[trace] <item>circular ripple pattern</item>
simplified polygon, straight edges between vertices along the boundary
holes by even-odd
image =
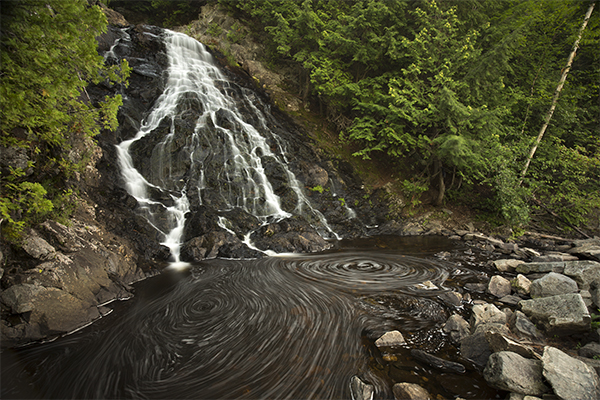
[[[268,258],[252,261],[212,260],[200,263],[187,272],[171,272],[141,283],[136,296],[128,308],[118,312],[118,319],[108,328],[102,326],[110,317],[91,327],[91,334],[76,334],[18,354],[20,362],[31,375],[31,381],[22,380],[20,386],[34,389],[33,393],[16,394],[3,387],[3,398],[184,398],[229,399],[267,398],[288,399],[306,398],[317,399],[350,398],[349,381],[354,374],[373,384],[379,394],[389,392],[389,384],[368,366],[369,355],[363,341],[365,332],[373,332],[398,323],[398,316],[387,311],[369,313],[374,307],[364,307],[364,297],[381,292],[419,294],[414,285],[428,280],[441,287],[448,274],[443,265],[433,261],[406,256],[376,252],[343,251],[316,255]]]
[[[369,293],[390,290],[409,292],[434,293],[430,290],[420,289],[419,285],[428,280],[441,289],[441,287],[449,275],[448,267],[436,261],[391,253],[371,252],[345,252],[327,254],[307,255],[285,259],[284,263],[286,267],[296,272],[301,276],[309,280],[331,285],[340,290],[348,291],[352,293],[363,292]]]

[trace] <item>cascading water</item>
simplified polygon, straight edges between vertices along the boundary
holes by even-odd
[[[301,189],[295,175],[286,167],[285,147],[280,139],[270,130],[263,114],[252,101],[258,101],[250,91],[236,87],[224,76],[203,45],[184,34],[166,31],[165,38],[169,62],[168,75],[164,91],[134,137],[118,144],[119,163],[128,192],[136,198],[146,218],[162,235],[162,243],[170,247],[175,263],[179,262],[179,254],[185,222],[185,216],[190,206],[188,192],[193,191],[198,205],[207,204],[222,211],[239,208],[257,218],[262,224],[283,219],[301,213],[323,234],[337,237],[329,227],[323,215],[313,208]],[[274,191],[265,170],[265,163],[284,171],[287,181],[286,186],[295,193],[296,203],[283,208],[280,198]],[[146,139],[155,143],[152,150],[152,160],[149,167],[137,167],[132,158],[136,143]],[[216,178],[207,179],[205,170],[219,168]],[[191,130],[182,129],[182,121],[195,124]]]

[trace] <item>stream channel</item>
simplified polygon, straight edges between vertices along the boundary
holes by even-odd
[[[195,263],[184,269],[167,268],[159,275],[135,284],[135,298],[110,304],[115,311],[89,327],[51,342],[2,351],[2,398],[156,398],[238,399],[251,398],[286,399],[351,399],[350,380],[355,375],[374,385],[376,399],[394,398],[390,388],[397,382],[419,383],[436,398],[498,399],[501,393],[488,387],[478,371],[460,356],[440,327],[450,314],[467,311],[446,305],[439,297],[442,292],[452,290],[463,292],[464,283],[477,281],[482,272],[476,255],[465,244],[442,237],[388,237],[338,241],[330,251],[305,255],[284,255],[256,260],[209,260]],[[452,361],[462,362],[468,370],[463,375],[441,372],[410,358],[410,349],[421,349]],[[386,355],[374,345],[375,340],[388,330],[400,330],[408,344]],[[423,289],[419,283],[431,281],[438,289]]]

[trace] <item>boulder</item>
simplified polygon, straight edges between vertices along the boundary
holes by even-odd
[[[548,334],[569,335],[577,333],[590,331],[591,327],[591,317],[581,295],[573,293],[520,301],[519,305],[524,313],[537,325],[542,327]]]
[[[372,400],[374,393],[374,389],[373,385],[364,382],[357,376],[353,376],[351,379],[350,386],[351,390],[352,400]]]
[[[489,385],[495,388],[525,395],[533,395],[538,396],[548,391],[549,388],[543,384],[542,375],[542,365],[540,361],[527,359],[515,353],[507,351],[503,351],[492,354],[489,358],[483,374],[485,379]]]
[[[492,352],[496,353],[497,352],[507,351],[519,354],[523,357],[528,358],[538,358],[536,354],[531,347],[521,344],[517,342],[498,332],[493,331],[489,331],[485,333],[486,339]]]
[[[406,342],[403,336],[399,331],[395,330],[396,331],[391,331],[387,332],[374,342],[377,347],[398,347],[402,346],[406,344]]]
[[[46,335],[53,335],[65,333],[72,331],[93,320],[100,317],[100,315],[96,307],[90,307],[82,301],[62,290],[55,288],[47,288],[47,290],[40,292],[33,301],[34,306],[29,319],[29,325],[40,325],[41,332]]]
[[[443,327],[444,332],[450,335],[452,342],[456,343],[460,343],[462,339],[469,335],[469,325],[459,314],[454,314],[447,320]]]
[[[516,267],[516,272],[521,274],[540,273],[554,272],[559,273],[563,273],[565,266],[566,262],[541,262],[537,263],[527,263],[521,264]]]
[[[545,254],[535,258],[532,262],[546,262],[567,261],[575,261],[579,259],[575,256],[570,254],[558,252],[549,252]]]
[[[45,240],[41,237],[36,232],[32,230],[29,234],[25,236],[22,242],[22,249],[28,254],[32,257],[39,260],[49,260],[54,258],[56,254],[56,249],[52,246]]]
[[[471,361],[477,366],[482,368],[486,365],[488,358],[492,353],[488,343],[485,337],[485,332],[480,332],[467,336],[461,340],[460,352],[462,357]]]
[[[510,295],[511,291],[511,284],[509,280],[501,276],[497,275],[491,278],[487,289],[489,293],[499,298],[501,298],[505,296]]]
[[[474,330],[478,325],[483,324],[495,323],[500,324],[505,324],[507,320],[506,314],[499,310],[496,306],[492,304],[487,303],[480,305],[474,305],[472,309],[472,314],[470,320],[471,329]]]
[[[600,240],[598,237],[593,239],[579,240],[574,242],[574,247],[568,251],[569,253],[584,258],[597,261],[600,261]]]
[[[522,298],[517,296],[511,295],[507,295],[503,297],[498,300],[504,304],[515,306],[522,300]]]
[[[1,297],[2,302],[11,309],[12,314],[20,314],[32,311],[34,307],[34,301],[40,293],[47,290],[47,288],[37,285],[25,283],[12,286],[2,292]]]
[[[512,280],[511,281],[511,285],[513,289],[517,294],[524,295],[528,295],[530,292],[531,281],[528,278],[521,274],[518,274],[517,277]]]
[[[430,394],[423,388],[417,384],[413,383],[396,383],[392,389],[394,396],[395,400],[430,400],[431,398]]]
[[[512,331],[520,337],[526,336],[532,338],[540,338],[541,335],[537,328],[529,319],[523,312],[517,310],[513,314],[509,320],[509,326]]]
[[[516,267],[524,263],[522,260],[510,259],[499,259],[501,260],[496,260],[492,262],[492,264],[498,271],[503,272],[511,272],[515,271]]]
[[[596,400],[600,398],[600,380],[595,370],[582,362],[553,347],[545,346],[542,359],[543,367],[543,375],[551,385],[556,395],[563,400]]]
[[[531,283],[530,292],[531,298],[548,297],[561,294],[574,293],[578,293],[578,287],[576,282],[572,279],[564,275],[552,272],[551,272],[541,278],[535,280]]]
[[[590,290],[591,286],[593,282],[600,282],[600,262],[585,260],[587,261],[580,261],[567,263],[564,272],[564,274],[574,279],[577,283],[580,290]]]
[[[596,342],[590,342],[578,350],[578,355],[582,357],[591,358],[593,358],[597,356],[600,356],[600,343]]]
[[[450,292],[446,292],[442,293],[438,296],[446,305],[456,307],[461,307],[463,298],[462,294],[454,291]]]
[[[463,364],[446,360],[436,356],[430,354],[424,351],[416,349],[412,349],[410,353],[413,358],[434,368],[444,372],[448,372],[460,374],[465,373],[466,370]]]

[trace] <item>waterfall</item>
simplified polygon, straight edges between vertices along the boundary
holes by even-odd
[[[262,225],[301,214],[323,235],[338,237],[329,227],[324,216],[312,207],[295,176],[287,166],[285,143],[271,130],[263,112],[255,103],[260,102],[255,93],[231,82],[221,71],[204,45],[184,34],[166,30],[164,35],[169,63],[164,91],[157,100],[134,137],[123,141],[117,146],[118,160],[127,190],[138,202],[141,212],[160,234],[162,243],[170,248],[175,263],[180,262],[179,251],[183,238],[186,216],[190,209],[190,192],[198,205],[206,205],[222,212],[238,208],[255,217]],[[281,199],[275,192],[266,171],[267,167],[280,171],[286,181],[285,186],[295,194],[295,204],[283,206]],[[151,148],[151,161],[137,165],[132,156],[141,153],[144,148]],[[220,221],[219,226],[228,230]]]

